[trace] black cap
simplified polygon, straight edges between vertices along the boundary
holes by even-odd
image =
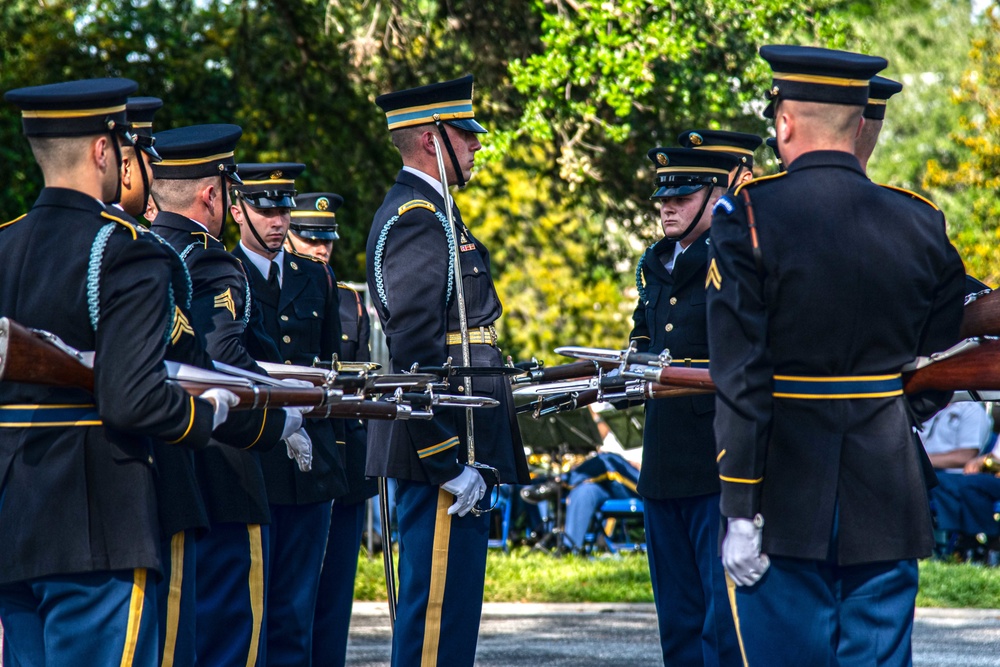
[[[308,239],[324,241],[331,241],[339,239],[337,231],[336,212],[343,203],[343,199],[339,194],[328,192],[314,192],[296,196],[296,206],[291,212],[291,222],[290,229],[298,236]]]
[[[700,129],[698,130],[690,130],[680,133],[677,138],[678,142],[682,147],[694,149],[727,153],[736,157],[745,166],[752,167],[754,151],[761,145],[762,141],[760,137],[754,134],[729,131]]]
[[[158,161],[162,158],[155,149],[152,129],[154,115],[163,105],[163,101],[156,97],[128,97],[126,104],[127,119],[135,146],[148,154],[153,161]]]
[[[868,101],[868,81],[889,64],[884,58],[849,52],[808,46],[782,45],[767,45],[760,48],[760,56],[769,63],[773,71],[772,86],[766,95],[771,102],[765,112],[765,117],[773,117],[773,104],[780,99],[847,105],[865,106]]]
[[[863,114],[864,118],[875,120],[884,120],[886,109],[886,101],[895,94],[900,92],[903,88],[902,84],[893,80],[880,76],[874,76],[869,83],[869,98]]]
[[[389,130],[434,123],[439,120],[460,129],[475,133],[484,133],[488,131],[475,120],[472,104],[473,84],[473,75],[468,75],[457,79],[385,94],[376,98],[375,102],[386,114]]]
[[[292,208],[296,207],[294,180],[305,170],[305,165],[300,163],[240,163],[237,168],[243,183],[233,187],[234,196],[240,196],[256,208]]]
[[[24,135],[31,137],[66,137],[96,135],[113,131],[124,133],[127,129],[126,98],[139,87],[133,80],[120,78],[101,78],[80,80],[15,89],[5,93],[4,98],[21,109]]]
[[[739,161],[734,155],[723,152],[704,151],[686,148],[670,148],[659,147],[649,150],[647,155],[656,167],[655,183],[656,189],[650,199],[684,196],[698,191],[707,186],[715,186],[728,187],[730,171],[738,165]]]
[[[154,137],[162,161],[153,165],[155,179],[175,179],[182,180],[203,178],[224,173],[232,180],[238,183],[240,179],[236,172],[236,165],[234,157],[235,147],[242,134],[242,130],[238,125],[224,124],[207,124],[176,128],[156,133]]]

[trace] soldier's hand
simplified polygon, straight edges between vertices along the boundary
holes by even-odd
[[[312,444],[310,439],[304,428],[290,435],[285,439],[288,456],[296,461],[300,470],[304,472],[310,471],[312,466]]]
[[[218,388],[212,388],[202,393],[200,397],[210,402],[213,406],[214,411],[213,418],[213,431],[225,422],[228,416],[230,408],[236,406],[239,402],[239,398],[232,392],[226,389]]]
[[[303,422],[302,413],[306,408],[290,407],[283,408],[285,415],[285,421],[282,432],[281,439],[286,439],[293,434],[297,432],[302,428]]]
[[[722,560],[725,570],[738,586],[752,586],[758,582],[770,565],[768,556],[761,553],[763,520],[756,521],[744,518],[729,518],[727,532],[722,545]]]
[[[460,517],[465,516],[486,493],[486,485],[480,473],[466,465],[458,476],[442,484],[441,487],[455,496],[456,502],[448,508],[448,515],[457,513]]]

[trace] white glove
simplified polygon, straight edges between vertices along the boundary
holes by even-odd
[[[201,393],[200,398],[210,401],[213,405],[214,410],[213,419],[213,431],[225,422],[228,416],[230,407],[234,407],[239,403],[239,399],[233,392],[226,389],[218,388],[213,388]]]
[[[769,557],[765,554],[761,554],[763,520],[755,521],[744,518],[729,518],[727,533],[722,544],[722,562],[725,569],[737,586],[752,586],[763,576],[770,564]]]
[[[307,472],[311,470],[312,466],[312,445],[311,440],[304,429],[300,429],[285,439],[288,457],[297,462],[300,471]]]
[[[461,517],[466,515],[485,494],[486,490],[486,485],[481,475],[473,467],[465,466],[459,476],[441,484],[441,488],[455,495],[456,501],[448,510],[448,515],[457,514]]]
[[[282,408],[286,414],[285,422],[283,428],[281,439],[286,439],[293,434],[297,432],[302,428],[303,420],[302,413],[307,408],[291,407]]]

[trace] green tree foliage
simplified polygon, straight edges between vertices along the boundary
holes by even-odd
[[[970,62],[954,98],[954,103],[964,110],[957,125],[948,136],[962,149],[949,161],[930,159],[924,181],[926,187],[942,191],[953,196],[964,215],[951,217],[951,233],[962,255],[969,273],[994,286],[1000,281],[1000,262],[996,250],[1000,237],[1000,124],[1000,4],[994,3],[984,15],[984,29],[973,42],[969,55]]]
[[[125,76],[139,81],[141,94],[160,96],[166,103],[155,119],[157,129],[207,122],[237,123],[245,129],[237,155],[238,161],[300,161],[308,168],[297,184],[300,191],[332,190],[346,197],[338,216],[342,240],[335,246],[333,262],[341,278],[364,280],[364,249],[371,218],[399,167],[399,157],[390,143],[383,116],[373,102],[380,93],[473,72],[477,77],[480,115],[498,123],[514,116],[514,91],[506,84],[506,58],[527,55],[537,41],[536,21],[524,15],[518,2],[499,3],[487,13],[475,1],[400,0],[392,3],[338,2],[319,0],[134,0],[125,3],[102,0],[12,0],[0,5],[0,89],[86,77]],[[0,159],[13,174],[1,182],[0,219],[8,220],[28,210],[42,184],[20,130],[18,111],[7,104],[0,105]],[[236,228],[230,224],[228,240],[232,244]]]

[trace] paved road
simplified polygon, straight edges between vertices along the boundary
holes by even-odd
[[[486,604],[477,654],[477,667],[543,666],[548,667],[605,667],[611,665],[660,666],[655,613],[652,604]],[[1000,667],[1000,610],[943,610],[921,609],[917,611],[914,635],[914,667]],[[390,629],[385,603],[356,603],[352,622],[347,664],[352,667],[384,667],[389,665]]]

